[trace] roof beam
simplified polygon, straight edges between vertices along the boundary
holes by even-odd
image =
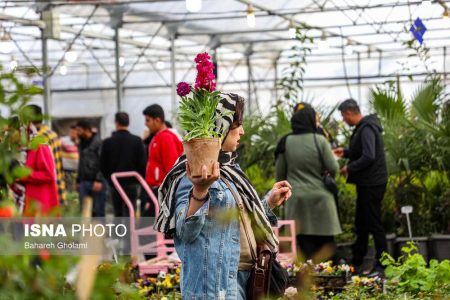
[[[279,32],[287,32],[288,28],[270,28],[266,29],[243,30],[231,31],[216,31],[194,32],[178,32],[178,36],[182,37],[185,36],[213,35],[228,35],[251,34],[256,33]],[[334,29],[354,27],[361,26],[372,26],[368,22],[363,24],[359,24],[355,25],[351,24],[338,26],[339,25],[332,25],[320,27],[322,29]],[[396,21],[383,22],[385,24],[401,24],[410,21],[408,20],[400,20]],[[441,17],[437,17],[433,18],[425,18],[421,21],[426,21],[441,20]],[[371,33],[364,33],[360,35],[378,34],[378,33],[375,32]],[[445,30],[440,28],[438,29],[427,29],[427,31],[440,30]],[[398,33],[397,31],[392,33]],[[354,34],[349,36],[355,36]]]
[[[393,2],[386,4],[381,4],[369,6],[350,6],[344,7],[340,9],[336,8],[312,9],[307,9],[300,11],[294,10],[287,12],[281,12],[278,10],[270,10],[271,14],[264,10],[260,12],[256,11],[255,16],[259,18],[262,17],[272,17],[273,15],[282,16],[287,16],[291,17],[301,15],[315,13],[333,12],[340,11],[345,11],[359,9],[366,9],[387,8],[395,6],[399,7],[411,5],[420,5],[422,1],[412,1],[408,3],[401,3]],[[236,14],[236,12],[230,12],[230,15],[224,16],[216,15],[218,16],[205,17],[201,17],[181,18],[172,20],[160,19],[154,19],[149,22],[161,22],[178,23],[201,21],[211,21],[224,20],[246,18],[246,14],[244,10],[241,14]],[[143,20],[138,20],[134,21],[124,21],[124,23],[146,23],[149,21]],[[140,14],[131,14],[134,16],[139,16]],[[144,15],[145,17],[145,11],[141,14]],[[252,6],[257,7],[253,3]],[[246,0],[245,3],[249,3]],[[450,2],[449,0],[444,2]]]
[[[289,22],[293,22],[297,27],[300,23],[301,24],[308,28],[312,29],[316,29],[321,31],[325,34],[327,34],[330,36],[335,36],[343,38],[341,39],[346,39],[352,42],[357,45],[363,45],[372,47],[376,50],[380,50],[382,49],[378,49],[375,45],[367,43],[363,43],[353,40],[352,40],[347,36],[341,33],[338,33],[332,32],[326,29],[324,29],[318,26],[312,26],[304,22],[300,22],[298,21],[293,17],[288,17],[284,15],[280,15],[276,13],[276,12],[261,5],[253,3],[252,1],[244,0],[235,0],[237,1],[244,4],[249,5],[251,5],[257,9],[264,11],[265,11],[270,15],[274,15],[279,17]]]
[[[24,18],[20,18],[6,14],[0,13],[0,20],[2,20],[16,23],[29,26],[36,26],[40,28],[45,28],[45,22],[38,20],[33,20]],[[104,40],[113,41],[113,36],[100,33],[95,31],[83,30],[80,35],[84,37]],[[127,38],[120,38],[120,43],[125,44],[132,45],[139,48],[145,48],[147,45],[147,43]],[[60,26],[62,32],[74,34],[78,34],[80,30],[67,26]],[[169,51],[169,47],[160,46],[156,45],[152,45],[153,48],[161,50],[165,50]]]

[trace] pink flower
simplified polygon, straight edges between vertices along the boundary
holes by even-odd
[[[197,63],[196,68],[198,72],[195,83],[195,89],[197,90],[201,89],[205,89],[211,92],[216,90],[216,83],[214,82],[215,76],[213,72],[214,68],[214,64],[210,60],[211,58],[208,53],[204,52],[206,53],[201,53],[196,56],[195,61]]]
[[[185,82],[179,82],[177,86],[177,94],[181,97],[188,95],[191,91],[192,89],[191,85]]]
[[[207,52],[203,52],[205,53],[200,53],[196,56],[195,61],[197,63],[201,63],[205,61],[209,61],[210,57],[211,58]]]

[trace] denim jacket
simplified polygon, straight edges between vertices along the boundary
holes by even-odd
[[[231,192],[222,180],[215,181],[209,189],[210,197],[191,217],[186,218],[189,205],[189,195],[193,185],[188,178],[184,177],[181,181],[176,192],[176,229],[175,244],[176,250],[182,262],[181,279],[181,290],[183,299],[202,299],[206,300],[213,299],[237,299],[237,275],[240,256],[240,234],[239,219],[235,217],[230,217],[225,212],[233,211],[237,206]],[[278,220],[267,204],[267,200],[263,200],[263,205],[270,222],[274,227]]]

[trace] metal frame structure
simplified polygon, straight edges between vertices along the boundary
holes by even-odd
[[[398,75],[401,79],[412,73],[418,80],[424,77],[424,70],[385,73],[381,71],[383,62],[407,58],[413,52],[403,44],[411,38],[407,30],[416,16],[420,16],[428,27],[426,42],[432,56],[441,60],[436,69],[447,80],[447,49],[450,45],[450,20],[442,19],[442,13],[450,8],[450,1],[434,0],[431,5],[432,12],[421,15],[422,1],[392,0],[377,1],[335,0],[289,1],[245,0],[203,1],[203,9],[198,13],[187,13],[183,0],[150,0],[30,1],[15,0],[0,4],[1,35],[12,37],[15,49],[13,54],[0,53],[0,63],[5,65],[14,57],[20,59],[19,65],[35,66],[42,79],[44,90],[44,111],[49,114],[52,93],[116,89],[116,110],[121,110],[125,90],[138,89],[170,89],[171,108],[175,112],[177,103],[175,88],[177,80],[191,76],[193,67],[192,60],[198,51],[213,50],[220,70],[224,70],[224,76],[218,79],[219,86],[234,86],[247,94],[250,110],[258,109],[258,91],[269,90],[275,99],[280,95],[275,84],[281,75],[281,70],[290,63],[290,48],[298,42],[288,37],[287,32],[292,25],[309,27],[308,34],[317,41],[326,38],[330,45],[329,49],[318,51],[316,42],[311,46],[313,51],[307,60],[312,64],[344,63],[336,59],[350,46],[354,48],[353,54],[345,53],[345,64],[356,64],[355,73],[338,76],[332,73],[319,77],[314,75],[305,77],[305,85],[320,86],[317,82],[338,86],[349,83],[358,87],[358,99],[362,97],[361,86],[380,82]],[[77,87],[50,87],[62,79],[54,72],[63,64],[66,53],[73,48],[80,53],[78,60],[70,66],[74,69],[83,69],[77,74],[87,76]],[[46,11],[56,11],[60,14],[61,36],[50,38],[44,33],[51,24],[43,16]],[[249,4],[253,7],[259,24],[254,30],[245,26],[246,11]],[[130,77],[151,72],[160,83],[144,84]],[[93,85],[89,78],[106,74],[110,83]],[[362,64],[377,61],[377,74],[368,74]],[[120,61],[125,59],[130,62],[124,68]],[[170,67],[160,67],[164,63],[170,63]],[[260,73],[263,78],[255,78]],[[40,40],[41,47],[35,44]],[[1,42],[8,42],[4,37]]]

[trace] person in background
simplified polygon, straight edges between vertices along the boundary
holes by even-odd
[[[292,132],[281,139],[276,148],[276,181],[287,180],[292,186],[292,199],[286,203],[285,210],[286,219],[296,220],[297,245],[303,256],[308,259],[312,258],[316,261],[326,260],[333,256],[335,248],[334,236],[341,233],[341,228],[333,194],[326,188],[323,182],[323,172],[325,168],[333,177],[337,174],[339,166],[334,158],[330,145],[323,135],[318,134],[315,110],[309,104],[301,103],[296,106],[296,110],[291,119]]]
[[[356,234],[357,238],[353,248],[353,263],[357,273],[362,273],[362,269],[363,259],[367,252],[369,234],[373,235],[376,251],[376,263],[373,269],[373,275],[380,274],[384,274],[384,269],[380,261],[381,256],[383,252],[387,251],[387,246],[386,235],[382,224],[381,215],[381,208],[388,177],[384,148],[384,144],[381,125],[380,121],[376,115],[363,116],[356,101],[351,98],[342,102],[338,108],[341,112],[344,122],[351,126],[355,127],[350,139],[349,149],[338,148],[334,150],[335,156],[349,158],[348,164],[341,169],[341,173],[347,176],[347,182],[355,184],[357,193],[355,224]]]
[[[33,123],[30,123],[26,129],[27,137],[29,141],[36,139],[39,143],[36,149],[23,148],[20,153],[16,163],[27,167],[31,172],[30,174],[17,180],[11,187],[19,211],[23,216],[28,217],[52,215],[56,215],[59,213],[58,209],[60,205],[58,198],[57,177],[55,171],[55,165],[51,149],[45,140],[37,140],[38,132]]]
[[[79,160],[77,182],[79,185],[80,207],[82,210],[83,206],[83,202],[86,196],[91,196],[93,200],[92,215],[94,217],[105,217],[106,186],[107,184],[102,173],[100,168],[101,140],[98,134],[94,133],[89,122],[81,120],[77,122],[76,126],[79,139],[80,139],[79,148]]]
[[[63,166],[62,159],[62,145],[60,140],[57,134],[53,131],[45,124],[43,124],[43,115],[41,107],[34,105],[28,105],[28,108],[32,110],[34,117],[32,124],[36,127],[37,131],[37,136],[41,136],[45,137],[47,143],[50,147],[52,151],[53,155],[54,163],[56,170],[58,193],[59,200],[61,204],[65,204],[65,186]]]
[[[113,201],[114,213],[115,217],[129,217],[129,212],[128,208],[118,192],[115,188],[111,180],[111,175],[116,172],[135,171],[145,177],[146,158],[142,141],[139,137],[132,134],[128,131],[129,121],[129,115],[124,112],[119,112],[115,114],[115,125],[116,131],[108,138],[104,140],[100,157],[101,161],[101,169],[110,186]],[[133,178],[122,178],[119,182],[135,208],[138,195],[139,187],[138,182]]]
[[[147,107],[143,112],[145,119],[145,125],[149,128],[150,134],[154,135],[149,145],[147,155],[148,159],[146,173],[146,181],[153,191],[156,196],[158,196],[158,189],[165,177],[177,160],[183,153],[183,146],[179,137],[168,128],[165,122],[165,116],[164,111],[160,105],[154,104]],[[149,209],[154,210],[154,208],[149,208],[149,202],[146,206],[146,211]],[[149,216],[148,212],[144,211],[143,215]]]
[[[65,176],[65,182],[67,190],[73,191],[76,190],[75,185],[75,179],[78,166],[79,155],[78,150],[78,142],[79,144],[76,126],[72,125],[69,130],[69,135],[61,137],[62,151],[62,163]]]
[[[145,148],[147,154],[148,152],[148,147],[155,134],[150,132],[149,130],[146,130],[144,134],[143,141]],[[173,132],[181,141],[181,138],[178,133],[173,127],[172,123],[171,123],[168,121],[164,121],[165,124],[167,128]]]

